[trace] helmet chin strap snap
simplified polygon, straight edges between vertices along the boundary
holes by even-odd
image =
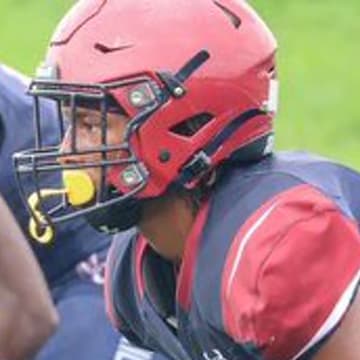
[[[40,243],[46,244],[52,241],[54,237],[54,229],[52,224],[47,221],[40,209],[40,202],[41,202],[50,197],[66,195],[69,203],[73,206],[82,206],[89,202],[94,198],[95,192],[95,186],[88,174],[84,171],[78,170],[68,170],[63,172],[63,179],[64,189],[42,189],[38,192],[35,192],[30,195],[28,199],[28,204],[32,211],[34,216],[30,218],[29,225],[29,231],[31,236]]]

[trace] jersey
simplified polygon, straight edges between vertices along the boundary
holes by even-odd
[[[25,233],[27,233],[29,217],[20,197],[12,165],[12,154],[17,151],[33,148],[35,143],[33,131],[33,105],[31,97],[26,94],[28,79],[14,71],[4,66],[0,66],[0,162],[1,166],[0,173],[0,191],[10,207]],[[77,221],[61,224],[57,228],[56,236],[54,242],[49,246],[40,245],[32,241],[30,242],[48,281],[52,283],[79,262],[89,257],[92,253],[100,251],[109,246],[111,241],[110,237],[96,232],[82,219]],[[57,128],[58,124],[56,108],[52,102],[42,102],[41,111],[45,113],[46,122],[43,123],[44,139],[48,145],[57,145],[59,141]],[[58,188],[58,181],[50,175],[46,181],[50,188]]]
[[[322,158],[304,153],[289,152],[272,155],[255,164],[243,167],[232,164],[219,180],[209,200],[200,210],[185,245],[184,255],[180,269],[175,278],[172,265],[154,252],[145,239],[134,231],[119,235],[114,241],[108,260],[106,280],[107,308],[114,324],[136,341],[163,352],[173,359],[283,360],[310,359],[340,324],[357,292],[360,276],[360,174]]]

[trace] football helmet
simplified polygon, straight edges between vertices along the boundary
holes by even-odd
[[[136,0],[79,0],[60,23],[52,38],[46,59],[28,89],[35,100],[35,121],[37,133],[37,148],[15,155],[15,163],[20,183],[24,173],[34,176],[37,210],[31,209],[38,225],[67,220],[79,214],[88,215],[90,219],[101,223],[100,228],[120,230],[137,223],[139,203],[162,195],[173,185],[193,190],[204,176],[231,158],[248,161],[260,158],[272,150],[273,123],[277,102],[277,85],[275,57],[277,45],[273,34],[245,0]],[[76,128],[76,107],[87,107],[98,109],[102,116],[102,145],[85,151],[78,149],[76,134],[72,135],[70,152],[61,152],[59,147],[45,148],[41,134],[41,102],[42,97],[50,98],[71,108],[70,124]],[[96,201],[90,201],[88,206],[81,206],[65,211],[69,204],[66,194],[62,196],[61,204],[50,206],[48,197],[51,192],[42,191],[41,174],[50,171],[64,172],[98,166],[102,172],[102,189],[96,193]],[[108,146],[106,139],[106,120],[109,112],[118,112],[126,115],[129,119],[122,143],[117,146]],[[63,157],[85,153],[102,153],[101,160],[82,164],[58,162]],[[60,139],[66,130],[63,117],[59,110]],[[123,155],[116,160],[107,158],[110,151],[119,151]],[[82,190],[79,186],[72,193]]]

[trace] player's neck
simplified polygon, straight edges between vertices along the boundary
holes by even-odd
[[[141,232],[149,242],[154,249],[162,256],[177,263],[181,262],[184,250],[186,239],[190,231],[195,218],[194,212],[189,203],[188,199],[174,195],[170,195],[159,199],[154,200],[145,205],[143,216],[139,226]]]

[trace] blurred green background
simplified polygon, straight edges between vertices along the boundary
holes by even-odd
[[[360,101],[359,97],[360,79],[359,63],[360,49],[360,0],[349,0],[342,2],[335,0],[252,0],[250,1],[270,25],[278,38],[279,46],[279,70],[281,81],[281,99],[280,113],[277,119],[277,149],[307,149],[339,160],[360,169]],[[56,23],[74,0],[1,0],[0,9],[0,60],[31,75],[44,54],[47,43]]]

